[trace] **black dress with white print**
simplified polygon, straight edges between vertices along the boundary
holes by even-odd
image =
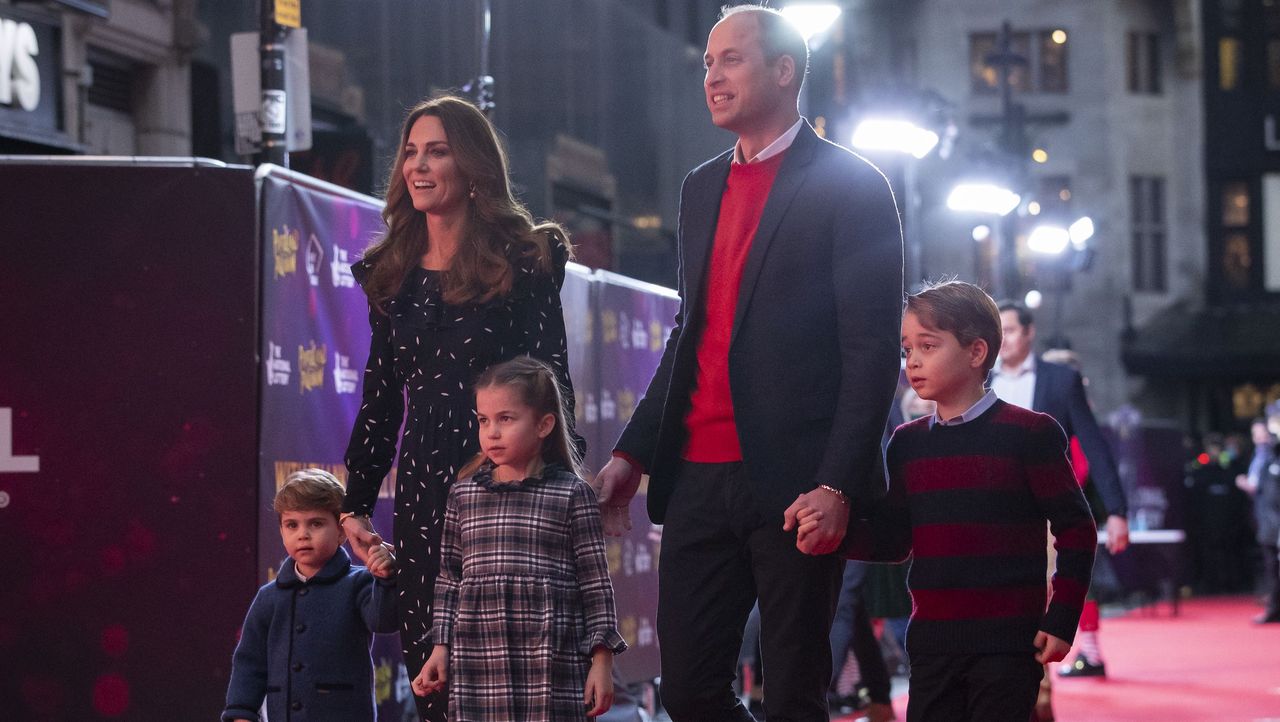
[[[402,651],[410,679],[420,671],[434,645],[428,635],[432,621],[433,590],[440,563],[440,545],[448,493],[459,469],[479,451],[472,385],[479,374],[491,365],[525,354],[549,363],[563,387],[572,428],[574,398],[569,374],[564,320],[559,294],[569,253],[557,234],[551,235],[552,273],[539,270],[531,258],[516,261],[517,278],[509,295],[481,304],[454,305],[443,302],[439,272],[415,267],[383,313],[370,307],[371,348],[363,380],[362,401],[345,456],[349,478],[344,511],[371,514],[383,480],[392,468],[398,435],[400,448],[395,487],[393,534],[401,570],[398,580]],[[442,693],[416,699],[423,720],[445,721],[447,701]],[[353,265],[353,273],[362,287],[370,268],[363,260]],[[584,442],[574,433],[580,450]]]

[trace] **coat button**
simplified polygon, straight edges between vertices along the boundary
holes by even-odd
[[[304,596],[308,594],[308,589],[304,588],[298,592],[299,596]]]
[[[292,666],[292,670],[295,672],[300,672],[303,668],[304,665],[301,663],[294,663]]]
[[[299,701],[294,701],[291,705],[291,709],[294,711],[298,711],[302,709],[302,703]]]
[[[305,632],[306,628],[306,624],[300,623],[295,626],[295,631],[299,633]]]

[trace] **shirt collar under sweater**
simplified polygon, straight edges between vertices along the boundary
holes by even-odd
[[[957,426],[972,421],[980,416],[992,407],[998,399],[997,395],[989,388],[980,399],[959,416],[948,419],[941,419],[936,412],[929,417],[929,427],[933,428],[934,424],[944,426]]]
[[[804,122],[804,118],[799,118],[789,129],[749,160],[743,160],[740,141],[734,146],[733,164],[748,164],[762,161],[777,155],[788,149],[797,136]]]

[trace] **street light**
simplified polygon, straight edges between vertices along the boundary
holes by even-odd
[[[833,3],[807,2],[789,4],[779,11],[800,30],[806,41],[821,33],[831,26],[840,15],[842,11],[840,7]]]
[[[1086,242],[1094,235],[1094,226],[1092,220],[1086,216],[1078,219],[1067,228],[1053,225],[1043,225],[1035,227],[1027,238],[1028,248],[1035,252],[1047,255],[1059,255],[1066,251],[1069,245],[1078,251],[1085,250]]]
[[[918,126],[909,120],[868,118],[859,123],[852,137],[852,143],[855,148],[867,151],[889,151],[908,154],[917,159],[922,159],[929,154],[938,143],[939,135],[934,131]]]
[[[1034,228],[1029,235],[1027,241],[1028,248],[1034,252],[1042,254],[1055,256],[1063,253],[1071,241],[1068,229],[1051,225],[1042,225]]]
[[[919,195],[916,177],[917,170],[915,162],[925,158],[939,143],[939,134],[903,118],[866,118],[858,124],[851,138],[852,146],[867,153],[891,153],[904,156],[902,165],[903,197],[903,231],[906,244],[906,274],[909,279],[924,275],[921,244],[923,239],[917,227]]]
[[[947,207],[954,211],[983,213],[1006,216],[1016,208],[1022,200],[1020,195],[1008,189],[993,183],[963,183],[956,186],[947,198]]]
[[[1092,251],[1087,248],[1087,241],[1094,235],[1094,225],[1089,217],[1085,216],[1078,219],[1065,228],[1057,225],[1040,225],[1033,229],[1027,239],[1028,248],[1033,252],[1050,256],[1059,257],[1071,253],[1071,266],[1077,270],[1087,266],[1088,256]],[[1062,318],[1067,288],[1068,263],[1064,260],[1057,260],[1050,267],[1057,296],[1054,304],[1052,345],[1059,346],[1064,342],[1062,331]]]
[[[1078,250],[1083,250],[1088,239],[1092,237],[1094,233],[1094,225],[1090,217],[1085,216],[1080,218],[1069,226],[1068,231],[1071,243]]]

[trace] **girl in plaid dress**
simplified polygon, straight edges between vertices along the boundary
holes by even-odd
[[[478,378],[475,388],[481,453],[461,471],[448,496],[431,636],[435,648],[413,683],[415,694],[425,695],[449,685],[450,722],[545,721],[584,720],[604,713],[612,704],[612,656],[627,648],[618,631],[596,495],[585,481],[568,429],[560,387],[551,369],[536,359],[521,357],[491,367]]]

